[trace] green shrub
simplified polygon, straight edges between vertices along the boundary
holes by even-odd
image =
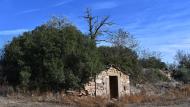
[[[96,46],[95,42],[86,37],[78,30],[74,26],[70,25],[61,28],[57,28],[43,25],[29,32],[25,32],[25,33],[13,39],[10,43],[6,45],[5,50],[4,61],[5,65],[4,67],[6,68],[3,73],[6,77],[9,84],[16,86],[28,87],[31,89],[37,89],[39,88],[44,90],[48,90],[73,89],[82,87],[84,83],[88,81],[89,77],[94,76],[96,72],[100,71],[101,66],[101,62],[99,60],[99,55]]]

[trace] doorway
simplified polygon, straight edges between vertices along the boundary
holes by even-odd
[[[117,99],[118,99],[118,77],[116,76],[109,76],[109,81],[110,85],[109,83],[110,87],[110,99],[114,98]]]

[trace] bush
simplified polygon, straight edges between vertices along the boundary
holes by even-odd
[[[161,81],[168,81],[169,79],[158,70],[160,69],[144,69],[143,73],[144,77],[148,77],[145,79],[147,81],[145,82],[154,83]]]
[[[186,68],[182,68],[177,71],[175,72],[174,73],[173,75],[174,79],[181,81],[183,81],[185,83],[189,83],[190,81],[190,70]]]
[[[98,56],[95,42],[90,40],[86,37],[78,30],[72,25],[68,25],[60,28],[56,28],[55,26],[50,27],[50,25],[47,26],[43,25],[38,27],[32,31],[26,32],[22,35],[21,35],[16,38],[11,42],[5,46],[4,65],[5,69],[3,73],[9,83],[14,86],[18,86],[27,87],[31,89],[37,89],[39,88],[43,90],[57,90],[66,89],[64,90],[80,88],[84,85],[83,84],[87,82],[90,76],[94,76],[99,69],[101,68],[101,64],[99,60],[99,56]]]
[[[142,68],[150,68],[161,69],[166,68],[166,64],[159,59],[155,57],[151,57],[147,58],[143,58],[139,60],[141,65],[144,67]]]
[[[138,59],[138,57],[135,51],[132,50],[128,48],[124,47],[107,47],[103,46],[98,48],[101,56],[101,61],[103,64],[104,65],[108,65],[112,64],[118,66],[120,68],[126,73],[130,74],[131,79],[133,83],[137,83],[141,81],[143,78],[143,76],[141,70],[141,65],[140,67],[137,57]]]

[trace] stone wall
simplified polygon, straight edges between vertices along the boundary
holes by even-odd
[[[166,76],[169,80],[172,80],[172,76],[170,71],[163,70],[159,70],[161,74]]]
[[[103,71],[99,74],[96,77],[96,86],[95,84],[94,80],[90,81],[89,83],[85,85],[85,89],[88,93],[90,95],[95,95],[95,90],[97,96],[101,96],[110,97],[110,95],[109,76],[117,76],[118,78],[118,89],[119,97],[123,96],[124,95],[129,95],[130,93],[130,85],[129,76],[125,74],[119,70],[113,67],[111,67],[108,69]],[[95,86],[96,87],[96,91],[95,88]]]

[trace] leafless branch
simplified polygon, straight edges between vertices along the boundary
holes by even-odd
[[[86,20],[88,24],[88,29],[90,38],[93,40],[94,40],[96,39],[98,35],[100,35],[104,33],[107,33],[108,31],[109,30],[105,30],[105,27],[113,25],[113,23],[111,22],[109,22],[110,17],[108,16],[107,16],[103,18],[99,21],[99,17],[97,16],[93,16],[90,9],[88,9],[87,8],[86,13],[84,17]]]

